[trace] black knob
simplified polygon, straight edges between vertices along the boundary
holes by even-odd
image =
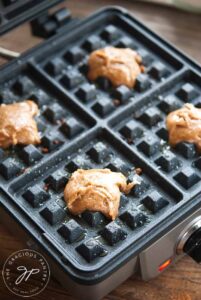
[[[199,228],[189,237],[184,246],[183,251],[196,261],[197,263],[201,263],[201,228]]]

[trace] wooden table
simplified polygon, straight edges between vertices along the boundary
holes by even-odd
[[[123,5],[137,17],[152,29],[177,46],[201,63],[201,15],[195,15],[170,8],[133,1],[90,0],[84,1],[70,0],[65,3],[72,12],[74,16],[83,17],[100,8],[106,5]],[[186,257],[170,268],[158,278],[147,282],[143,282],[133,276],[110,294],[103,299],[105,300],[121,300],[119,299],[132,300],[201,300],[201,268],[190,259]],[[16,51],[22,52],[40,42],[42,40],[31,36],[29,26],[25,24],[0,38],[0,45]],[[25,247],[18,237],[10,234],[4,226],[0,225],[0,258],[1,268],[5,260],[12,252]],[[74,300],[65,289],[64,289],[52,278],[46,290],[33,299],[40,300],[45,299]],[[4,287],[2,279],[0,282],[0,298],[6,300],[13,300],[17,297],[13,295]],[[1,58],[0,63],[6,62]]]

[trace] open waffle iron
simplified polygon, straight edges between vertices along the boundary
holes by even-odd
[[[199,263],[201,259],[200,241],[201,237],[201,158],[192,143],[181,143],[174,150],[168,145],[165,124],[166,114],[180,107],[187,101],[201,108],[201,67],[151,31],[122,8],[111,7],[97,12],[79,23],[69,32],[63,28],[58,34],[1,68],[0,85],[0,102],[5,104],[32,98],[39,106],[40,114],[37,118],[37,123],[42,136],[42,143],[38,146],[15,147],[5,151],[0,148],[0,209],[1,219],[15,234],[19,233],[27,242],[28,246],[39,249],[46,257],[51,267],[52,274],[79,299],[100,299],[134,273],[138,274],[145,280],[155,277],[162,272],[165,261],[174,262],[186,252]],[[69,213],[63,198],[63,189],[70,175],[78,168],[107,168],[130,177],[134,168],[142,168],[141,183],[127,196],[122,195],[118,218],[114,221],[107,220],[100,212],[86,212],[79,216],[73,216]],[[106,79],[101,79],[94,83],[89,82],[86,76],[87,68],[87,58],[90,52],[107,45],[133,48],[141,55],[146,69],[145,74],[138,76],[135,89],[130,90],[124,86],[112,88]]]

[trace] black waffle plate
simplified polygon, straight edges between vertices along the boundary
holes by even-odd
[[[201,159],[193,144],[181,143],[173,150],[168,144],[165,123],[166,114],[188,102],[201,108],[201,86],[200,67],[151,32],[122,9],[110,8],[97,13],[82,22],[69,35],[63,30],[60,34],[39,46],[1,70],[0,98],[2,103],[32,99],[39,105],[41,113],[37,120],[42,137],[42,144],[38,146],[15,147],[11,150],[0,151],[0,187],[13,201],[26,218],[30,219],[43,234],[45,248],[48,242],[55,250],[56,256],[61,258],[60,262],[69,272],[77,270],[76,279],[83,274],[82,281],[91,283],[101,279],[160,236],[199,204],[197,198],[201,190]],[[69,213],[63,198],[63,189],[70,175],[78,168],[107,168],[115,171],[119,171],[129,177],[134,168],[142,168],[141,183],[127,196],[122,195],[118,218],[112,222],[98,212],[93,213],[87,212],[75,217]],[[123,86],[113,89],[105,79],[92,83],[86,78],[87,58],[90,52],[106,45],[113,45],[119,47],[131,47],[141,54],[146,70],[143,75],[138,77],[136,87],[130,90]]]

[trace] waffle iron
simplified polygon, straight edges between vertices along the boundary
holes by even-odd
[[[37,118],[37,123],[42,136],[42,143],[38,146],[15,147],[5,151],[0,148],[0,214],[2,222],[15,234],[19,234],[29,247],[39,250],[46,258],[51,268],[51,272],[72,294],[80,299],[95,300],[103,297],[133,274],[139,275],[144,281],[158,276],[169,265],[188,253],[197,263],[201,262],[201,202],[200,198],[201,186],[201,159],[192,143],[180,143],[174,150],[168,145],[165,124],[166,114],[180,107],[187,101],[201,108],[201,67],[195,62],[151,31],[121,7],[109,7],[99,11],[79,22],[69,32],[65,26],[55,35],[1,68],[0,85],[0,102],[6,104],[27,99],[33,99],[40,107],[40,114]],[[107,168],[121,172],[130,178],[134,168],[142,168],[141,183],[127,196],[122,195],[118,218],[114,221],[107,220],[100,212],[87,212],[75,217],[69,213],[63,198],[63,189],[71,174],[78,168]],[[138,76],[135,89],[130,90],[124,86],[112,88],[107,80],[102,78],[93,84],[87,80],[87,58],[90,52],[107,45],[135,48],[142,57],[146,70],[143,75]]]

